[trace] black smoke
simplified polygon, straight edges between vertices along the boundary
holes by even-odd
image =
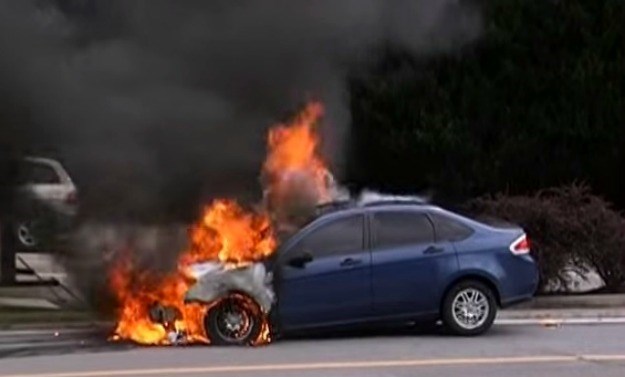
[[[325,102],[328,114],[324,138],[324,153],[340,171],[342,147],[349,123],[344,82],[346,71],[369,59],[375,48],[388,43],[402,46],[420,55],[447,51],[476,37],[481,26],[478,10],[467,2],[458,0],[241,0],[182,1],[166,0],[22,0],[0,2],[0,100],[22,110],[17,115],[0,107],[0,138],[20,153],[44,154],[62,159],[79,184],[84,212],[90,215],[144,217],[155,220],[173,215],[192,216],[200,200],[216,195],[255,199],[259,193],[258,174],[263,156],[266,129],[308,99],[317,98]]]

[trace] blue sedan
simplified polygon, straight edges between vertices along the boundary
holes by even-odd
[[[383,201],[357,205],[343,205],[331,207],[300,230],[283,244],[273,260],[274,284],[278,300],[272,314],[273,325],[282,333],[312,329],[342,327],[355,325],[396,322],[441,321],[451,332],[460,335],[478,335],[488,330],[493,324],[498,308],[531,299],[538,286],[538,269],[530,254],[529,241],[523,229],[516,227],[496,227],[479,222],[432,205],[415,202]]]

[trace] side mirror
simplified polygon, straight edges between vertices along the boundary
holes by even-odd
[[[287,264],[292,267],[297,268],[301,268],[299,269],[305,268],[305,265],[313,261],[313,257],[310,253],[304,252],[293,257],[288,260]]]

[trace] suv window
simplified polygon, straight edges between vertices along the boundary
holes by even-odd
[[[60,178],[55,170],[50,166],[45,164],[29,162],[23,162],[20,167],[19,178],[19,184],[57,184],[61,182]]]
[[[373,219],[373,235],[374,247],[381,248],[398,247],[413,244],[425,244],[434,242],[434,232],[431,222],[425,214],[413,212],[379,212],[374,214]]]
[[[446,241],[455,242],[463,240],[473,234],[473,230],[469,227],[463,224],[458,221],[446,216],[434,213],[430,214],[430,215],[435,227],[437,241]]]
[[[349,254],[363,250],[363,233],[364,215],[353,215],[355,216],[344,217],[322,225],[300,240],[293,250],[295,253],[300,252],[307,252],[312,254],[314,258],[328,256]]]

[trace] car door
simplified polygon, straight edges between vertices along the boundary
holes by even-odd
[[[374,310],[375,315],[383,317],[433,314],[438,311],[444,283],[458,268],[457,256],[452,244],[446,241],[435,242],[434,226],[425,212],[414,210],[379,210],[370,214],[372,250],[372,283]]]
[[[281,254],[279,260],[278,307],[281,325],[285,330],[315,326],[336,324],[354,321],[371,315],[370,256],[365,243],[365,218],[363,214],[352,214],[318,222],[305,230],[299,240]]]

